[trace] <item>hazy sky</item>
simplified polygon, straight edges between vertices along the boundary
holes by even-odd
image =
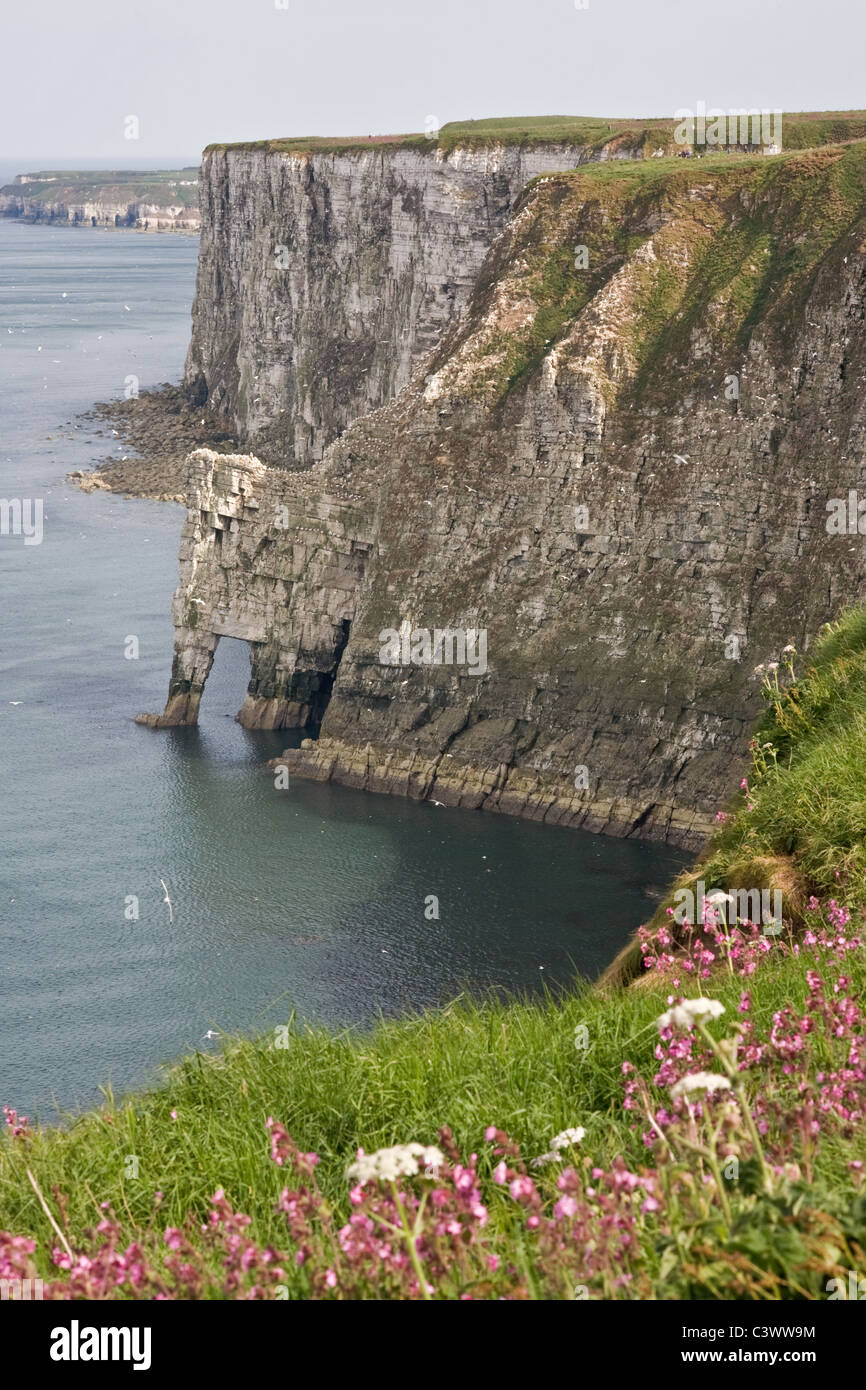
[[[309,134],[363,134],[423,130],[428,115],[440,120],[528,114],[668,115],[699,100],[724,108],[847,109],[866,106],[866,14],[862,0],[587,0],[507,0],[195,0],[33,0],[5,6],[0,104],[0,158],[3,164],[82,160],[119,167],[195,160],[207,142]],[[128,116],[138,117],[139,139],[123,137]]]

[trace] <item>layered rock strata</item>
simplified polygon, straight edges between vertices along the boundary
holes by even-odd
[[[253,676],[240,718],[263,727],[321,727],[321,736],[283,754],[295,773],[366,788],[687,844],[698,843],[734,786],[760,696],[752,667],[775,657],[789,638],[801,649],[818,627],[864,591],[866,563],[854,499],[853,533],[828,530],[828,502],[866,489],[866,146],[808,152],[759,167],[752,162],[581,170],[543,177],[528,190],[482,264],[468,305],[392,402],[354,421],[308,473],[287,473],[249,457],[193,455],[180,587],[175,605],[176,660],[164,723],[194,720],[216,639],[226,633],[251,642]],[[387,658],[388,632],[485,632],[487,670],[410,654]]]

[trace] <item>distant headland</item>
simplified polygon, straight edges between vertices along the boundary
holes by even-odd
[[[20,173],[12,183],[0,188],[0,216],[36,223],[96,228],[117,228],[149,232],[171,231],[189,233],[199,233],[198,167],[192,166],[181,170],[89,171],[50,170]]]

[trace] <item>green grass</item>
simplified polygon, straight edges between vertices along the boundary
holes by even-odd
[[[181,1225],[189,1211],[204,1217],[211,1194],[221,1185],[234,1205],[253,1216],[253,1238],[285,1246],[285,1222],[272,1211],[286,1177],[267,1157],[266,1117],[282,1119],[301,1146],[323,1156],[319,1174],[324,1192],[340,1211],[348,1211],[347,1165],[359,1144],[369,1151],[400,1141],[434,1142],[440,1125],[449,1124],[462,1151],[485,1153],[484,1130],[492,1122],[510,1131],[529,1157],[545,1151],[553,1134],[572,1124],[587,1128],[582,1150],[603,1166],[620,1153],[637,1165],[647,1162],[642,1142],[622,1110],[622,1060],[628,1059],[652,1073],[655,1023],[666,988],[626,990],[610,996],[581,984],[566,999],[531,1002],[457,1001],[442,1010],[382,1025],[367,1033],[335,1035],[322,1030],[293,1030],[286,1049],[274,1049],[271,1039],[229,1041],[219,1056],[191,1056],[173,1070],[162,1088],[116,1103],[109,1095],[102,1107],[37,1133],[27,1159],[43,1193],[64,1194],[68,1233],[76,1238],[99,1218],[98,1202],[109,1200],[122,1220],[146,1233],[153,1226]],[[40,1246],[53,1243],[50,1227],[25,1176],[15,1145],[0,1143],[0,1228],[35,1236]],[[766,1021],[783,1003],[804,1001],[806,962],[792,959],[764,972],[753,983],[754,1018]],[[844,1183],[848,1146],[833,1141],[822,1148],[814,1183],[819,1187]],[[734,1011],[743,982],[723,977],[712,992]],[[491,1220],[513,1222],[514,1209],[507,1199],[493,1205]],[[589,1049],[575,1048],[575,1029],[582,1023],[588,1028]],[[854,985],[866,983],[866,961],[853,961]],[[129,1154],[139,1158],[139,1178],[124,1177]],[[165,1194],[155,1220],[153,1196],[157,1189]]]
[[[797,678],[774,695],[759,729],[755,768],[750,778],[752,813],[747,810],[744,796],[713,850],[713,859],[723,864],[754,854],[787,855],[818,893],[832,893],[852,904],[866,906],[866,609],[857,606],[832,624],[807,656],[793,659]]]

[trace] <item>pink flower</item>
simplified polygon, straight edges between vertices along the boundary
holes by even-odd
[[[535,1187],[532,1179],[525,1175],[512,1179],[509,1187],[510,1195],[516,1200],[523,1198],[531,1198],[535,1193]]]

